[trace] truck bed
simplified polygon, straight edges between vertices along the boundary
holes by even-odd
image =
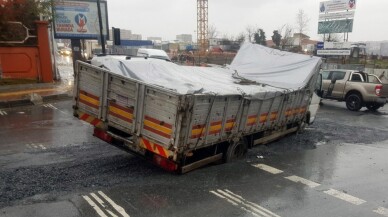
[[[258,99],[240,95],[192,94],[179,94],[170,90],[116,74],[104,69],[85,63],[77,62],[77,67],[75,81],[74,115],[80,119],[89,122],[96,127],[95,135],[101,138],[99,132],[106,132],[113,138],[121,140],[123,148],[144,156],[151,154],[159,156],[170,160],[178,165],[183,165],[187,159],[195,153],[235,139],[244,136],[250,136],[258,141],[269,132],[278,132],[285,131],[296,126],[305,119],[312,94],[311,85],[296,91],[272,92],[263,92]]]

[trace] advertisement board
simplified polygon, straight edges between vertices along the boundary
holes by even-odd
[[[55,17],[54,20],[54,32],[55,38],[72,39],[97,39],[100,33],[99,30],[99,23],[98,16],[97,1],[87,0],[72,1],[64,0],[55,0],[54,3],[54,8],[53,8]],[[108,27],[107,2],[102,0],[100,4],[101,8],[101,11],[103,27],[103,33],[105,38],[108,39],[109,38]]]
[[[319,8],[319,12],[322,13],[332,12],[341,11],[352,10],[356,9],[356,0],[334,0],[332,1],[328,1],[320,2]]]
[[[351,47],[351,43],[349,42],[324,42],[324,49],[350,49]]]
[[[324,20],[329,19],[327,20],[338,19],[353,19],[355,15],[355,11],[349,11],[345,12],[341,12],[331,13],[319,14],[319,20]]]
[[[348,19],[350,20],[339,20],[327,21],[323,21],[318,23],[318,34],[338,33],[352,32],[353,28],[353,19]]]
[[[351,51],[349,50],[317,50],[317,55],[350,55]]]

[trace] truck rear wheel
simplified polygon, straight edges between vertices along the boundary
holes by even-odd
[[[356,93],[351,93],[353,94],[349,94],[346,98],[346,105],[348,109],[348,110],[353,111],[359,111],[362,107],[363,101],[360,95]]]
[[[225,162],[232,162],[243,158],[247,152],[248,147],[246,142],[245,139],[243,139],[236,142],[231,142],[231,144],[229,145],[225,154]]]

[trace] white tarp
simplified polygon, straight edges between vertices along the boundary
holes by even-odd
[[[240,49],[230,66],[231,69],[238,71],[239,76],[261,83],[272,85],[278,87],[290,89],[298,89],[304,87],[319,68],[322,60],[318,57],[281,51],[255,44],[244,43]]]
[[[125,56],[109,56],[95,57],[92,61],[93,65],[101,66],[102,65],[114,73],[142,81],[169,89],[181,94],[200,93],[214,93],[219,95],[232,94],[244,94],[249,96],[262,98],[264,93],[271,92],[283,91],[288,88],[298,88],[307,82],[314,72],[314,68],[320,60],[319,58],[310,58],[309,56],[286,53],[267,48],[261,46],[251,45],[244,45],[230,68],[182,66],[163,60],[148,58],[133,58],[126,60]],[[261,84],[269,84],[277,87],[273,87]],[[286,54],[284,55],[278,55],[277,53]],[[250,81],[257,81],[259,84]],[[241,78],[247,78],[249,81]]]
[[[174,63],[163,60],[148,58],[149,59],[139,58],[132,58],[126,61],[124,56],[104,56],[100,57],[96,57],[92,60],[92,64],[98,66],[103,66],[114,73],[128,77],[175,91],[181,94],[204,93],[208,93],[220,95],[231,94],[244,94],[254,97],[263,98],[264,92],[272,92],[283,91],[283,90],[271,87],[254,84],[248,85],[244,85],[237,83],[241,81],[241,79],[232,78],[234,71],[224,68],[206,67],[181,66]]]

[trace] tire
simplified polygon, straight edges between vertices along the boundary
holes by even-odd
[[[362,108],[363,102],[363,101],[360,95],[356,93],[351,93],[353,94],[349,94],[346,98],[346,107],[351,111],[358,111]]]
[[[377,111],[380,107],[381,109],[382,105],[374,103],[370,103],[372,104],[367,104],[366,106],[368,110],[373,111]]]
[[[239,160],[243,158],[247,152],[248,147],[246,141],[243,139],[237,142],[232,142],[227,149],[226,153],[225,154],[225,162],[233,162]]]

